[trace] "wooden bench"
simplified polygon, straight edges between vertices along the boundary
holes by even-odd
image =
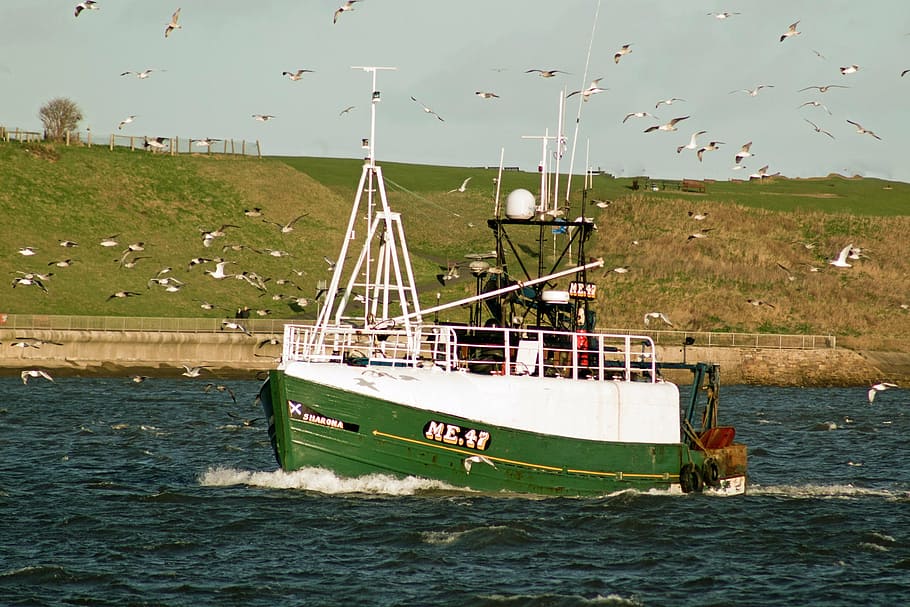
[[[702,193],[706,192],[706,185],[704,181],[699,180],[683,179],[681,185],[681,190],[687,192],[698,192]]]

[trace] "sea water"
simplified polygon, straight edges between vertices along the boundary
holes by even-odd
[[[910,468],[905,460],[910,429],[910,391],[894,389],[879,394],[871,406],[863,388],[811,389],[726,386],[721,389],[720,422],[737,426],[737,439],[749,445],[750,477],[746,496],[725,497],[625,491],[596,498],[545,498],[471,493],[424,480],[374,476],[349,480],[318,469],[285,474],[276,468],[261,411],[255,403],[258,381],[157,378],[137,384],[123,378],[59,378],[54,381],[1,377],[0,396],[0,605],[133,605],[214,606],[379,605],[570,606],[593,605],[910,605]],[[203,389],[212,381],[226,386],[226,390]]]

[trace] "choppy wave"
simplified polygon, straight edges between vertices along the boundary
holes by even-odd
[[[747,494],[751,496],[777,496],[801,499],[812,499],[839,498],[844,499],[874,497],[892,499],[910,499],[910,492],[905,490],[870,488],[858,487],[848,484],[821,485],[815,484],[807,484],[803,485],[772,485],[768,486],[756,485],[748,485]]]
[[[445,490],[462,490],[441,482],[415,477],[397,478],[387,475],[373,474],[355,478],[343,478],[326,469],[318,468],[306,468],[292,472],[286,472],[282,470],[266,471],[245,471],[232,468],[212,467],[199,476],[200,486],[226,486],[243,485],[262,488],[307,490],[328,494],[370,494],[396,496],[413,495],[420,492]]]

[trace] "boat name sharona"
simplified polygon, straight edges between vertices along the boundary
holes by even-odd
[[[462,429],[460,426],[431,420],[424,427],[424,434],[427,439],[452,445],[463,446],[472,449],[483,451],[489,447],[491,436],[489,432],[484,430],[470,429]]]
[[[355,432],[359,432],[359,425],[328,417],[321,415],[314,410],[296,401],[289,400],[288,405],[290,416],[301,421],[317,425]]]

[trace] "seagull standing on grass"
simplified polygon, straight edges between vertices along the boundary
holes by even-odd
[[[890,388],[898,388],[897,384],[892,383],[888,382],[882,382],[874,385],[870,387],[867,394],[868,400],[871,405],[874,400],[877,393],[878,392],[884,391]]]

